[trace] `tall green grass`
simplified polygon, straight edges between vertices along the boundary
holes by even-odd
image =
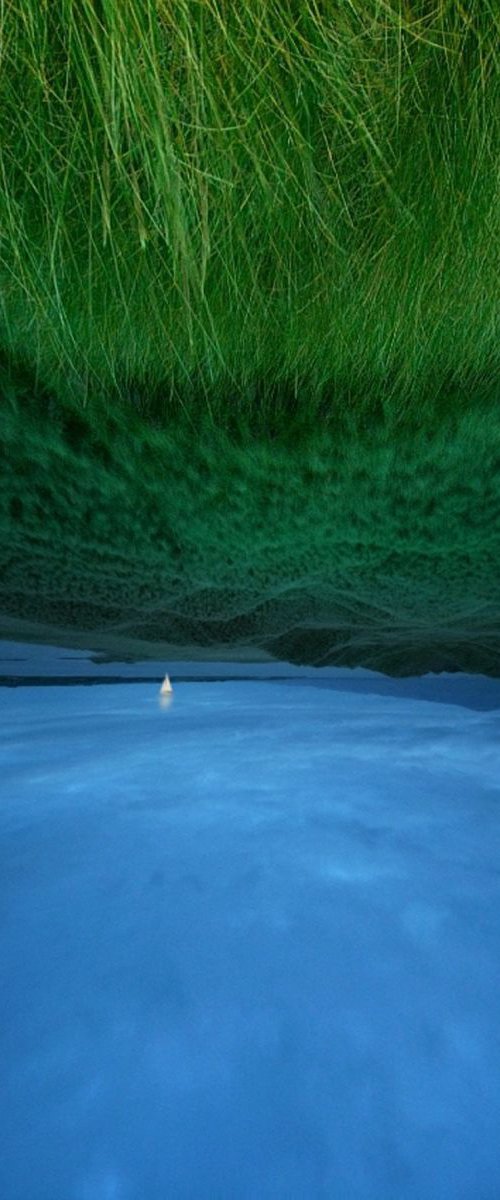
[[[500,675],[500,369],[500,6],[491,0],[0,0],[0,636],[25,636],[145,654],[174,644],[203,654],[264,652],[296,662],[365,665],[397,675],[452,668]]]
[[[500,8],[493,0],[160,0],[3,0],[0,12],[0,350],[6,359],[26,366],[53,395],[85,405],[93,395],[153,410],[160,421],[176,406],[192,412],[198,405],[220,422],[230,413],[280,419],[298,406],[327,421],[335,408],[381,407],[389,416],[480,403],[498,384],[499,348]]]

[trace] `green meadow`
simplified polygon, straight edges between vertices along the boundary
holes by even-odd
[[[361,665],[399,675],[435,670],[473,670],[500,675],[500,71],[500,10],[495,0],[82,0],[6,0],[0,9],[0,423],[2,459],[0,525],[0,635],[152,657],[182,648],[184,657],[269,657],[314,665]]]

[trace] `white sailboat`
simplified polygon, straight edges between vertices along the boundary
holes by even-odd
[[[167,673],[160,689],[159,698],[160,706],[165,707],[170,704],[173,698],[173,689],[168,675]]]

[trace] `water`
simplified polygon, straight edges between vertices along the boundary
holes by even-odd
[[[345,672],[326,680],[179,682],[168,663],[174,688],[172,705],[160,708],[156,683],[0,688],[2,961],[0,1192],[2,1200],[410,1200],[496,1200],[500,1193],[500,774],[499,770],[500,682],[468,677],[392,681]]]

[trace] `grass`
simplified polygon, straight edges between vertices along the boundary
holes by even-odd
[[[49,640],[86,637],[91,645],[157,651],[163,644],[260,649],[288,661],[371,666],[395,675],[456,668],[500,675],[500,427],[499,423],[500,11],[494,0],[174,0],[3,0],[0,10],[0,445],[3,457],[0,503],[0,636],[18,619],[52,628]]]
[[[75,405],[60,404],[57,420],[21,396],[19,384],[4,407],[5,460],[2,465],[0,635],[25,638],[28,625],[16,626],[12,621],[38,622],[36,640],[81,645],[143,657],[164,658],[171,644],[190,648],[184,657],[253,656],[263,650],[275,658],[312,665],[362,665],[397,676],[436,670],[467,670],[500,676],[500,414],[496,405],[485,422],[483,410],[441,419],[433,429],[399,429],[396,437],[380,419],[353,436],[345,425],[335,433],[321,428],[287,443],[230,434],[200,416],[197,439],[187,418],[171,419],[168,430],[151,428],[136,414],[117,409],[80,413]]]
[[[216,0],[5,0],[0,13],[0,351],[28,366],[54,395],[85,402],[96,392],[112,403],[134,402],[164,419],[174,407],[208,411],[220,424],[231,410],[287,415],[291,398],[310,413],[375,404],[396,417],[435,405],[478,402],[498,379],[499,115],[500,12],[494,0],[300,0],[242,0],[236,5]]]

